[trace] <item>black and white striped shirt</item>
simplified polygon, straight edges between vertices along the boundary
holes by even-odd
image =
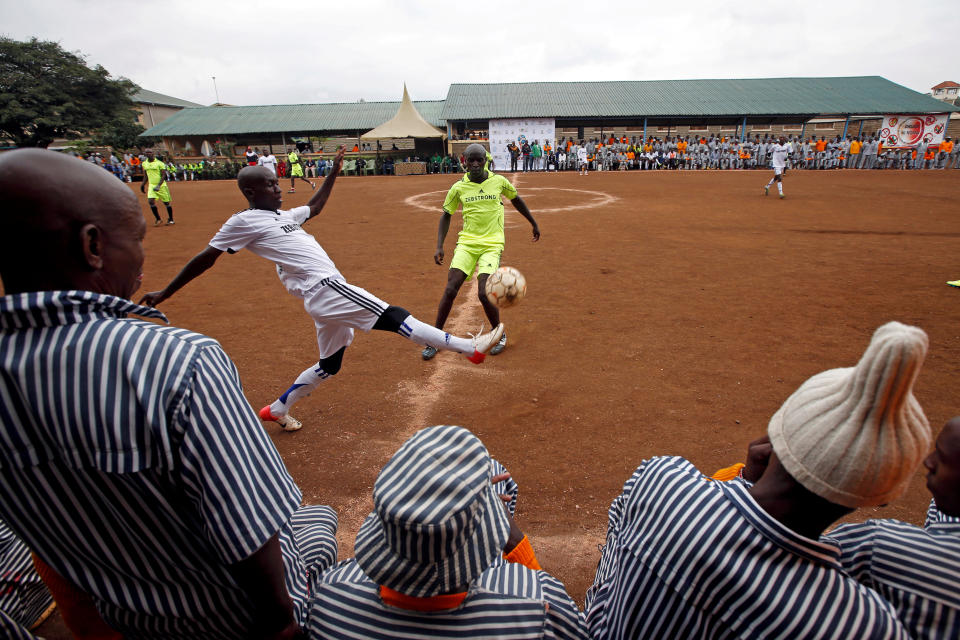
[[[864,523],[840,525],[824,537],[841,546],[840,560],[847,571],[862,583],[876,590],[895,607],[900,618],[914,638],[960,638],[960,518],[944,515],[932,501],[923,528],[895,520],[870,520]]]
[[[524,566],[498,559],[474,580],[464,601],[457,608],[426,613],[385,605],[379,596],[379,586],[366,576],[354,560],[343,561],[323,575],[311,605],[309,631],[312,638],[337,639],[388,639],[457,638],[463,640],[486,638],[522,639],[537,638],[574,640],[588,638],[583,616],[565,590],[561,582],[543,571],[535,571]]]
[[[37,621],[52,603],[53,599],[48,589],[36,571],[29,550],[23,542],[0,520],[0,613],[5,614],[18,624],[28,628]],[[14,633],[4,628],[3,618],[0,616],[0,639]]]
[[[92,596],[107,623],[130,636],[240,638],[249,624],[250,605],[226,567],[250,556],[279,531],[288,587],[298,616],[304,622],[307,573],[290,533],[290,519],[302,496],[242,392],[236,368],[215,340],[192,332],[124,317],[129,313],[163,319],[159,312],[116,297],[80,291],[56,291],[10,295],[0,298],[0,515],[22,540],[55,570]]]
[[[871,639],[908,637],[890,604],[843,572],[836,547],[800,536],[771,517],[753,500],[742,481],[712,482],[682,457],[662,457],[648,460],[636,470],[610,508],[608,533],[594,585],[588,590],[586,614],[589,629],[596,639],[655,638],[705,639],[710,638]]]

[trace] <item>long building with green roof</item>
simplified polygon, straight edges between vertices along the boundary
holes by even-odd
[[[462,139],[483,139],[492,119],[546,118],[555,120],[557,135],[584,138],[604,132],[640,135],[721,130],[743,135],[756,131],[804,131],[808,125],[839,135],[852,121],[861,133],[865,122],[878,123],[883,114],[960,112],[959,108],[907,88],[879,76],[743,79],[452,84],[444,100],[414,102],[426,122],[447,130],[452,149]],[[392,118],[400,102],[360,102],[348,103],[184,108],[142,135],[161,138],[175,147],[178,140],[232,139],[233,144],[278,143],[296,137],[323,139],[352,139]]]

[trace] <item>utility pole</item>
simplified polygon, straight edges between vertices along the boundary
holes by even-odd
[[[216,77],[212,76],[213,83],[215,91],[216,101],[219,105],[220,101],[216,83]]]

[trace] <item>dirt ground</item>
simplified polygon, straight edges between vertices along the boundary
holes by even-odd
[[[306,426],[293,434],[265,425],[309,503],[331,504],[340,514],[341,559],[350,557],[357,528],[372,506],[371,493],[377,472],[401,443],[419,428],[445,423],[471,428],[521,485],[517,520],[530,537],[543,567],[563,581],[579,604],[592,579],[605,529],[607,507],[642,459],[661,454],[684,455],[707,473],[743,459],[748,441],[764,433],[768,418],[806,378],[825,369],[856,364],[876,327],[892,319],[920,326],[930,335],[930,351],[915,391],[935,431],[960,411],[960,291],[944,284],[960,277],[960,172],[789,172],[785,180],[786,200],[762,196],[768,171],[749,172],[669,172],[509,174],[541,225],[542,241],[531,243],[529,224],[508,205],[505,264],[519,268],[529,281],[527,299],[502,314],[509,338],[507,350],[478,367],[448,351],[424,363],[415,344],[386,333],[359,334],[345,357],[343,370],[293,410]],[[341,177],[323,214],[306,225],[350,281],[432,323],[447,271],[432,260],[442,199],[453,180],[451,176]],[[160,306],[174,324],[216,337],[237,363],[250,404],[257,409],[276,398],[316,356],[314,327],[298,300],[285,293],[271,265],[247,252],[223,256],[213,269]],[[232,182],[172,183],[176,225],[148,229],[143,292],[163,287],[245,201]],[[920,523],[929,499],[920,470],[905,497],[889,507],[862,510],[850,518],[894,517]],[[480,326],[482,315],[471,281],[460,295],[447,329],[462,336]],[[311,193],[300,184],[296,194],[285,195],[284,208],[305,204]],[[55,618],[39,631],[55,639],[59,623]],[[456,220],[446,245],[449,261],[458,227]]]

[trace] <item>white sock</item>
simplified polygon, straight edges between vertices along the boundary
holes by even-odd
[[[304,371],[299,375],[292,386],[274,402],[270,406],[270,411],[273,416],[278,417],[285,415],[294,404],[311,393],[321,383],[331,376],[321,368],[319,362]]]
[[[771,179],[767,184],[766,186],[768,187],[770,186],[774,183],[774,179]]]
[[[451,350],[471,356],[475,350],[471,339],[456,337],[437,328],[422,322],[410,315],[402,323],[399,330],[400,334],[421,346],[431,346],[437,349]]]
[[[783,194],[783,191],[782,182],[778,182],[777,185],[779,194]]]

